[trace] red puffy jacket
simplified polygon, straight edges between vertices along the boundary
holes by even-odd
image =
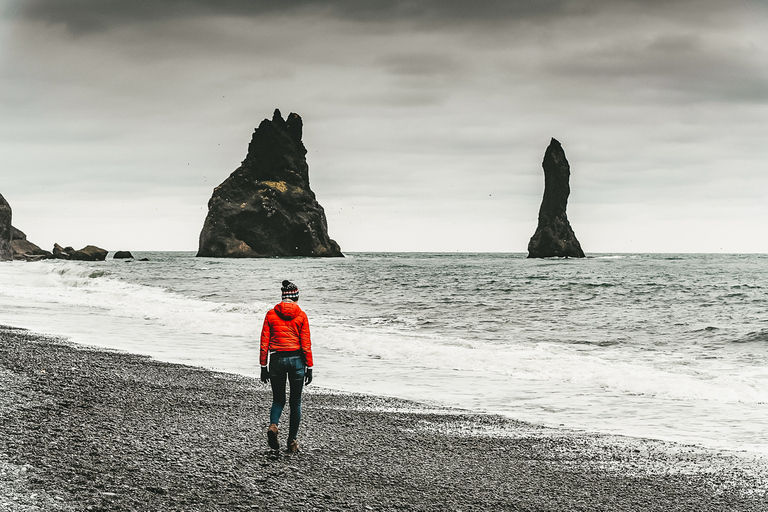
[[[281,302],[267,312],[262,329],[260,345],[260,364],[263,366],[267,365],[268,351],[303,351],[307,367],[313,367],[313,361],[308,317],[295,302]]]

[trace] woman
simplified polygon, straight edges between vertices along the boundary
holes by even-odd
[[[270,413],[270,424],[267,433],[269,447],[276,450],[280,447],[278,439],[278,425],[286,400],[286,378],[290,385],[290,409],[289,432],[287,442],[287,452],[294,453],[298,451],[297,437],[301,416],[301,397],[303,386],[311,384],[313,362],[308,318],[298,305],[299,293],[297,286],[286,280],[282,282],[282,301],[267,312],[262,329],[260,348],[261,382],[270,381],[273,393],[273,401]]]

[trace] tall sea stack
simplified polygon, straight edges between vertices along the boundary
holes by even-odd
[[[12,210],[10,206],[0,193],[0,261],[8,261],[13,259],[13,251],[11,242],[12,238]]]
[[[329,238],[325,214],[309,185],[309,172],[306,156],[307,151],[301,141],[303,125],[300,115],[292,113],[284,121],[279,110],[275,110],[272,120],[265,119],[254,132],[245,160],[221,185],[215,188],[208,204],[208,213],[201,232],[197,257],[278,257],[297,256],[320,257],[343,257],[338,243]]]
[[[567,218],[566,211],[567,203],[570,192],[569,180],[570,174],[570,167],[561,144],[553,137],[547,149],[542,163],[545,176],[545,188],[538,219],[538,226],[528,245],[528,258],[561,257],[572,257],[581,258],[585,256]]]

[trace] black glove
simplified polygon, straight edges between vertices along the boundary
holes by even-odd
[[[306,368],[305,370],[304,383],[305,385],[309,385],[312,382],[313,378],[313,372],[312,368]]]
[[[269,381],[269,377],[268,368],[263,366],[262,368],[261,366],[261,374],[260,378],[263,383],[265,383]]]

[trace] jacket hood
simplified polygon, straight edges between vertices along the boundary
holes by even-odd
[[[298,316],[302,311],[300,307],[294,302],[281,302],[274,307],[274,311],[284,320],[291,320]]]

